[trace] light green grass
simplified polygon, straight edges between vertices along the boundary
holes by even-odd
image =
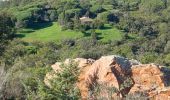
[[[116,28],[113,27],[108,24],[106,24],[105,27],[105,29],[100,29],[96,30],[96,34],[97,33],[100,40],[100,41],[105,42],[107,42],[111,40],[111,41],[120,40],[122,37],[122,35],[121,31]]]
[[[38,41],[46,42],[51,41],[58,41],[66,39],[72,39],[83,38],[85,37],[83,33],[81,32],[77,32],[72,30],[68,30],[62,31],[61,26],[57,23],[56,22],[51,25],[47,27],[47,26],[44,28],[42,28],[43,25],[42,24],[36,25],[35,29],[25,29],[19,30],[21,31],[17,33],[20,38],[25,41],[27,42]],[[122,36],[121,37],[121,33],[120,30],[117,29],[110,26],[111,25],[106,24],[104,29],[97,29],[96,32],[99,38],[99,41],[105,42],[117,40],[120,40]]]
[[[18,35],[23,35],[22,40],[29,42],[34,41],[59,41],[64,39],[75,38],[79,38],[83,37],[83,33],[70,30],[68,30],[62,31],[61,26],[60,27],[57,23],[53,23],[53,25],[45,28],[39,29],[34,29],[36,30],[30,29],[23,29],[20,33],[19,31]],[[26,32],[26,31],[30,31],[30,32]],[[32,30],[34,32],[31,32]]]

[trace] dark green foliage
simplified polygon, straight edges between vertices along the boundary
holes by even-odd
[[[48,68],[29,68],[24,71],[28,73],[27,75],[30,76],[26,78],[21,80],[22,82],[22,84],[24,88],[24,95],[25,97],[24,98],[29,100],[36,99],[34,100],[43,99],[52,99],[52,95],[51,97],[50,94],[47,93],[50,93],[50,89],[46,86],[45,85],[43,82],[44,78],[46,74],[49,70]]]
[[[103,29],[104,27],[104,22],[98,19],[94,20],[94,28],[99,29]]]
[[[165,46],[164,51],[166,53],[170,53],[170,42],[169,40]]]
[[[81,29],[81,24],[79,15],[78,15],[76,12],[73,20],[74,24],[74,30],[78,30],[77,31]]]
[[[14,24],[14,20],[13,16],[6,12],[0,12],[0,56],[2,53],[3,52],[8,40],[12,40],[14,37],[15,33]]]
[[[97,35],[94,29],[92,29],[91,32],[91,37],[94,45],[95,43],[96,45],[97,39]]]
[[[55,21],[56,20],[58,15],[57,16],[57,11],[55,10],[48,10],[49,17],[50,21]]]
[[[114,14],[108,11],[109,12],[105,12],[98,14],[97,18],[99,19],[97,20],[100,20],[104,22],[104,23],[111,22],[118,22],[119,19],[115,16],[114,15]]]
[[[37,100],[40,99],[55,99],[64,100],[62,99],[69,100],[79,100],[80,98],[80,93],[77,87],[76,86],[77,79],[79,74],[79,69],[77,67],[76,63],[73,62],[69,65],[62,65],[61,67],[61,71],[55,74],[52,74],[54,78],[51,80],[49,80],[49,81],[51,85],[49,89],[43,82],[42,83],[45,74],[48,71],[47,68],[43,69],[42,68],[38,70],[30,70],[29,68],[29,71],[33,71],[33,74],[28,78],[23,80],[24,88],[25,86],[26,98],[29,99],[34,99],[36,98]]]
[[[165,59],[165,64],[168,66],[170,66],[170,54],[167,54],[164,59]]]
[[[0,41],[8,39],[12,39],[14,36],[14,21],[12,17],[9,13],[5,12],[1,12],[0,15]]]
[[[51,81],[52,87],[55,90],[57,98],[58,99],[64,100],[62,99],[70,100],[76,100],[80,99],[80,94],[78,89],[76,85],[77,79],[78,79],[79,71],[78,67],[77,67],[76,63],[73,62],[69,65],[62,65],[61,67],[61,71],[56,74],[56,78],[55,78]]]
[[[145,0],[141,0],[140,9],[146,12],[150,13],[160,11],[160,10],[165,8],[165,5],[167,3],[162,1],[164,0],[151,0],[149,1]]]
[[[106,10],[102,8],[102,5],[95,5],[90,8],[90,12],[95,14],[100,13]]]

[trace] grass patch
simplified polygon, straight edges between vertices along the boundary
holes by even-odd
[[[122,32],[116,28],[111,26],[112,25],[106,24],[105,23],[104,29],[97,29],[96,32],[98,35],[99,40],[103,42],[113,41],[122,39]]]
[[[83,37],[83,33],[79,32],[71,31],[73,30],[68,30],[62,31],[61,26],[60,26],[55,22],[53,23],[51,23],[53,24],[49,26],[48,24],[46,28],[45,25],[40,24],[42,25],[38,26],[40,25],[36,25],[38,28],[37,28],[33,27],[35,28],[24,29],[20,30],[17,34],[18,37],[23,38],[21,39],[28,42],[37,41],[42,41],[46,42],[51,41],[59,41],[64,39],[75,38],[79,38]],[[40,27],[41,27],[44,26],[43,28],[39,28]]]
[[[56,22],[52,23],[43,23],[35,25],[34,26],[30,28],[22,29],[17,33],[17,37],[22,39],[23,40],[27,42],[38,41],[48,42],[49,41],[59,41],[65,39],[70,39],[85,38],[85,34],[84,34],[81,32],[77,32],[72,30],[68,30],[62,31],[61,26]],[[103,29],[97,29],[96,32],[98,36],[98,40],[104,42],[119,40],[122,38],[121,31],[115,28],[108,24],[107,23]],[[89,32],[88,37],[90,37],[91,33],[90,34]]]

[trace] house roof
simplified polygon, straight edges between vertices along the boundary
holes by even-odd
[[[81,22],[93,22],[93,19],[92,19],[88,17],[82,17],[80,18]]]

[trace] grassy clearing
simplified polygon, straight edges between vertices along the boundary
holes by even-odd
[[[28,42],[37,41],[41,41],[45,42],[52,41],[59,41],[64,39],[68,39],[72,38],[70,39],[83,38],[84,36],[85,35],[81,32],[77,32],[72,30],[68,30],[62,31],[61,26],[59,25],[55,22],[56,23],[46,24],[41,23],[43,24],[34,25],[37,27],[33,27],[28,29],[23,29],[19,31],[17,35],[23,40]],[[111,25],[106,24],[104,29],[97,29],[96,32],[98,36],[99,40],[99,41],[106,42],[112,40],[112,41],[116,40],[120,40],[122,36],[121,37],[121,33],[120,30],[117,29],[110,26]],[[90,32],[88,36],[89,38],[90,36]]]
[[[121,31],[116,28],[113,27],[108,24],[106,24],[104,29],[96,30],[96,32],[98,35],[100,41],[105,42],[109,41],[112,40],[110,41],[120,40],[122,38],[122,34]]]
[[[36,25],[36,28],[28,29],[22,29],[22,31],[18,32],[18,36],[22,38],[23,40],[28,42],[35,41],[59,41],[64,39],[73,38],[79,38],[83,37],[83,33],[79,32],[77,32],[70,30],[62,31],[61,26],[60,26],[56,23],[52,23],[52,25],[47,26],[49,27],[39,28],[44,26],[38,26],[38,29]]]

